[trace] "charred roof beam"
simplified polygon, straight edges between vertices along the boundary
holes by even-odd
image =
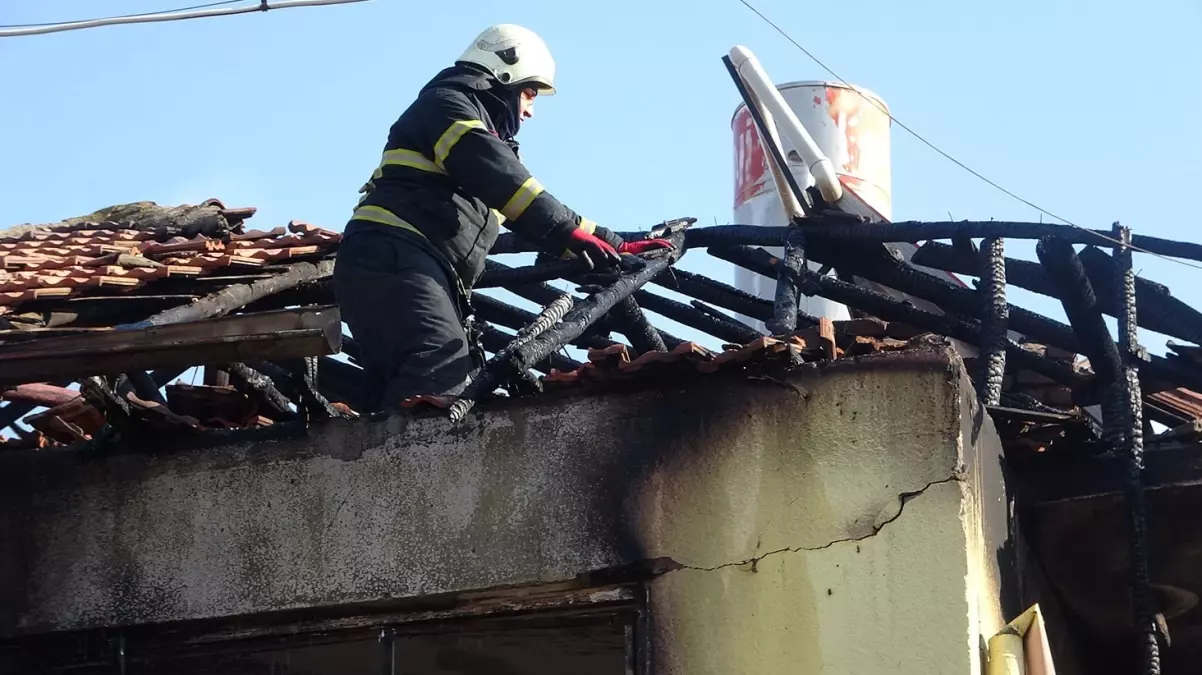
[[[1081,263],[1070,242],[1052,237],[1046,237],[1038,241],[1036,252],[1047,275],[1057,287],[1063,308],[1073,328],[1082,338],[1082,351],[1089,359],[1092,368],[1098,376],[1102,394],[1103,421],[1106,439],[1117,445],[1124,433],[1125,417],[1118,403],[1117,387],[1122,366],[1118,349],[1102,317],[1094,291]]]
[[[1140,277],[1135,277],[1136,299],[1140,308],[1139,325],[1152,331],[1202,344],[1202,314],[1177,298],[1172,297],[1168,288],[1160,284]],[[1087,247],[1078,254],[1088,276],[1098,293],[1098,305],[1103,313],[1117,318],[1123,309],[1115,305],[1112,279],[1115,273],[1114,260],[1099,248]],[[937,242],[927,242],[916,251],[910,261],[914,264],[959,274],[981,277],[981,269],[977,261],[957,251],[951,246]],[[1058,299],[1058,290],[1038,263],[1006,257],[1007,283],[1037,293]]]

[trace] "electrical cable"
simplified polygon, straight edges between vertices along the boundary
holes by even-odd
[[[127,19],[141,16],[158,15],[190,11],[244,2],[247,0],[224,0],[198,5],[144,13],[118,15],[102,18],[109,19]],[[35,23],[0,25],[0,29],[45,27],[97,20],[93,19],[86,19],[66,21]]]
[[[272,2],[261,0],[257,3],[238,7],[222,7],[234,4],[242,0],[227,0],[175,10],[169,10],[139,14],[133,14],[57,23],[31,24],[12,26],[0,26],[0,38],[37,35],[105,26],[227,16],[287,8],[344,4],[368,1],[366,0],[279,0]]]
[[[1202,265],[1174,258],[1122,242],[1092,229],[1081,226],[1041,207],[1009,190],[986,177],[938,147],[895,117],[877,102],[861,93],[856,86],[850,84],[798,42],[782,28],[765,15],[747,0],[737,0],[779,33],[819,66],[842,84],[848,87],[883,113],[893,122],[925,145],[979,179],[1014,199],[1044,214],[1075,228],[1083,230],[1113,245],[1126,246],[1132,250],[1147,254],[1177,264],[1196,269],[1202,270]]]

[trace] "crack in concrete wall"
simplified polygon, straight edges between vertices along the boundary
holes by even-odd
[[[838,544],[859,542],[876,536],[888,525],[898,520],[903,514],[907,503],[925,493],[933,487],[953,482],[965,482],[967,477],[961,470],[946,478],[929,482],[918,490],[898,493],[896,503],[896,511],[886,518],[874,524],[871,532],[860,536],[839,538],[818,546],[785,547],[771,551],[743,560],[707,567],[689,565],[669,558],[670,563],[664,573],[680,570],[686,570],[710,572],[733,567],[752,565],[752,572],[756,572],[757,564],[766,558],[780,554],[818,551],[830,548]],[[772,523],[770,519],[764,529]]]

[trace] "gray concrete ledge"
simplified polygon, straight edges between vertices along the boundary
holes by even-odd
[[[20,452],[0,456],[0,636],[210,618],[312,607],[324,607],[568,580],[585,573],[656,558],[670,558],[678,568],[706,569],[747,560],[772,551],[870,536],[903,496],[972,470],[980,427],[969,420],[970,385],[954,352],[936,347],[807,366],[779,379],[715,376],[624,395],[550,396],[491,406],[451,429],[444,419],[393,418],[379,422],[335,422],[312,430],[303,438],[186,451],[89,457],[74,451]],[[819,491],[799,514],[798,489]]]

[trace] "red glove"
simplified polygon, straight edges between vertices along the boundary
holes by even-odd
[[[586,259],[591,267],[599,266],[604,267],[615,266],[620,263],[620,257],[617,251],[608,243],[592,234],[587,233],[583,228],[577,227],[571,232],[568,250]]]
[[[670,249],[674,247],[670,242],[662,239],[650,239],[638,241],[625,242],[618,248],[618,252],[622,254],[630,254],[637,255],[660,249]]]

